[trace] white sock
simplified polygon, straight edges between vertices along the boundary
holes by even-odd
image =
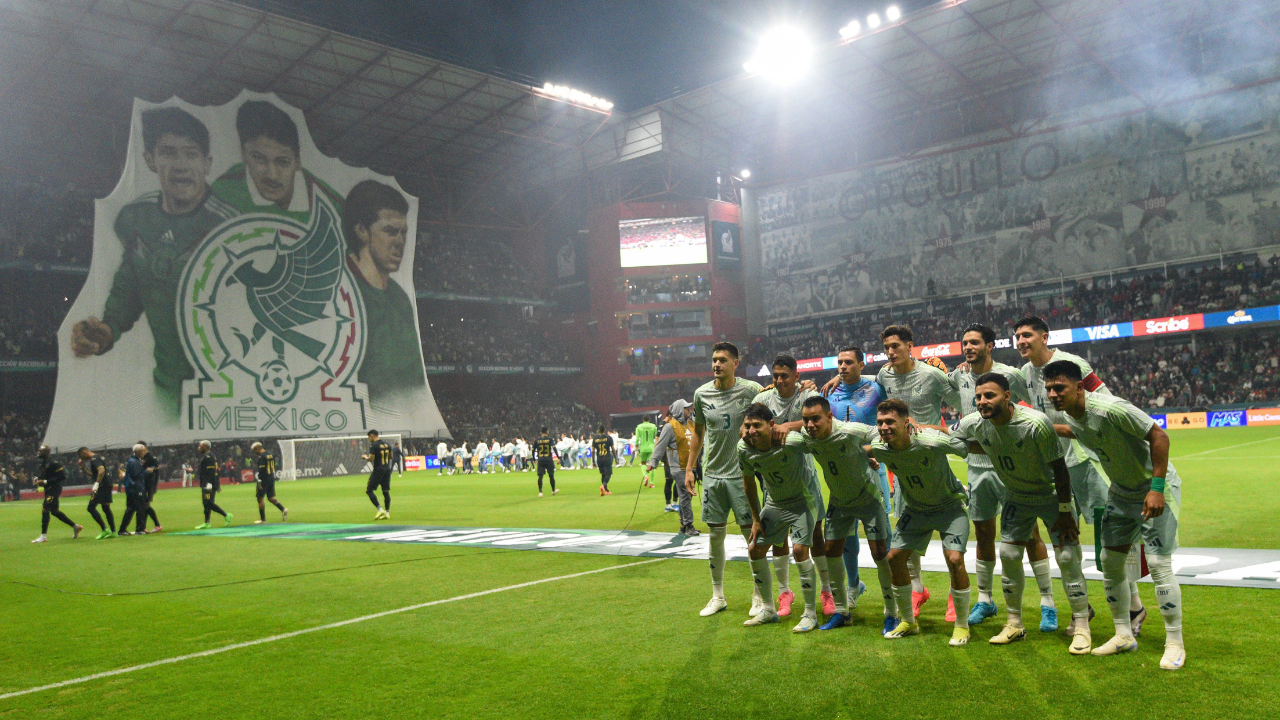
[[[770,574],[769,562],[768,558],[762,558],[750,560],[754,582],[761,596],[764,600],[764,605],[767,610],[775,610],[773,599],[772,586],[772,578]]]
[[[1022,562],[1023,546],[1007,543],[1001,543],[999,553],[1001,561],[1002,575],[1002,588],[1006,604],[1006,610],[1009,624],[1022,625],[1022,602],[1025,585],[1025,573]]]
[[[978,591],[978,602],[984,602],[993,603],[993,597],[992,597],[994,573],[996,565],[996,561],[976,560],[976,583]]]
[[[772,558],[773,567],[777,580],[779,594],[789,591],[789,578],[790,556],[786,555],[779,556],[775,554]]]
[[[901,617],[898,612],[898,604],[894,592],[891,577],[891,573],[886,555],[886,557],[875,561],[877,568],[878,579],[884,600],[885,610],[886,617]]]
[[[1128,582],[1126,567],[1127,554],[1120,554],[1104,548],[1101,559],[1104,577],[1104,585],[1107,603],[1112,613],[1117,636],[1132,637],[1129,611]]]
[[[847,583],[846,570],[841,557],[831,558],[824,557],[822,558],[830,569],[830,585],[834,600],[837,613],[848,614],[849,610],[848,606],[849,590]]]
[[[1180,588],[1172,567],[1172,558],[1168,555],[1153,555],[1148,555],[1148,564],[1156,589],[1157,603],[1166,626],[1166,645],[1184,645],[1182,633],[1182,598]]]
[[[1089,612],[1089,601],[1086,582],[1082,568],[1082,553],[1079,544],[1073,544],[1055,548],[1055,555],[1061,575],[1062,584],[1070,605],[1073,619],[1080,619],[1087,624]]]
[[[915,618],[911,615],[912,599],[912,585],[908,584],[901,586],[892,586],[892,593],[899,608],[906,608],[899,617],[902,622],[915,623]]]
[[[1051,565],[1049,559],[1046,558],[1042,560],[1030,562],[1035,576],[1039,591],[1041,605],[1045,607],[1056,607],[1053,591],[1051,572]]]
[[[805,614],[812,616],[816,615],[817,580],[814,562],[812,557],[798,564],[802,583],[802,592],[805,604]]]
[[[759,589],[753,582],[752,587],[752,606],[756,605],[757,601],[763,601],[762,597],[759,593]],[[740,530],[745,540],[750,541],[750,526],[740,526]]]
[[[1130,595],[1129,611],[1136,612],[1144,608],[1138,589],[1138,582],[1141,572],[1141,563],[1140,559],[1141,545],[1133,545],[1126,558],[1126,571]]]
[[[727,528],[723,526],[711,526],[709,530],[709,539],[710,553],[709,562],[712,580],[713,597],[724,599],[723,586],[724,567],[726,560],[725,540],[727,532]]]
[[[950,591],[954,603],[956,616],[955,626],[959,628],[968,628],[968,617],[970,609],[971,595],[971,589],[967,588],[960,590],[952,587]]]
[[[830,577],[828,560],[825,555],[811,555],[813,560],[819,577],[821,590],[825,592],[831,592],[832,588],[831,575]]]
[[[911,579],[912,591],[916,593],[922,593],[925,589],[921,576],[921,555],[913,552],[908,559],[908,569]]]

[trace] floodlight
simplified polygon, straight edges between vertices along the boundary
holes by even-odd
[[[740,177],[743,179],[749,179],[751,175],[750,169],[744,168],[740,172]]]
[[[769,30],[761,36],[760,43],[754,56],[743,65],[747,72],[764,76],[777,82],[791,82],[805,75],[813,62],[814,46],[810,39],[798,28],[783,25]]]
[[[859,21],[855,20],[852,20],[838,31],[842,39],[848,39],[857,36],[861,30],[861,25]]]
[[[872,12],[867,18],[867,24],[870,29],[875,29],[879,27],[881,23],[881,20],[878,14]]]
[[[890,22],[897,22],[901,17],[901,10],[896,6],[891,6],[885,10],[886,19]]]

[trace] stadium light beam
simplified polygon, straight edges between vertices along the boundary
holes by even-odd
[[[773,28],[763,34],[755,54],[744,65],[744,69],[749,73],[762,76],[777,83],[791,83],[804,76],[812,65],[815,49],[811,40],[798,28],[784,25]]]
[[[858,35],[861,31],[861,24],[857,19],[851,21],[839,30],[840,37],[843,39],[849,39]]]
[[[879,15],[875,13],[871,13],[867,18],[867,24],[870,29],[874,29],[878,28],[881,24],[881,19]]]
[[[551,97],[564,100],[571,103],[607,112],[615,105],[610,101],[589,94],[564,85],[558,85],[547,82],[540,89],[543,93]]]
[[[885,13],[886,17],[889,22],[897,22],[901,17],[902,13],[898,6],[891,6],[886,9]]]

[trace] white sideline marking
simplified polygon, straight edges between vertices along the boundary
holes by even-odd
[[[78,678],[12,692],[0,694],[0,700],[31,694],[46,690],[54,689],[198,658],[210,656],[230,651],[283,640],[310,633],[344,626],[442,604],[471,599],[507,591],[624,568],[664,561],[669,558],[656,558],[646,560],[542,579],[426,602],[313,627],[224,646],[217,648],[104,672]]]
[[[1194,457],[1224,450],[1232,449],[1263,442],[1276,442],[1279,440],[1275,437],[1269,437],[1247,442],[1198,452],[1171,458],[1172,459],[1185,458]]]

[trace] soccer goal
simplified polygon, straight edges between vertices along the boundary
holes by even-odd
[[[343,436],[339,437],[311,437],[279,440],[280,451],[280,465],[279,478],[283,480],[293,480],[305,478],[366,474],[372,469],[368,461],[360,457],[368,451],[368,436]],[[388,433],[379,437],[393,447],[403,440],[399,433]]]

